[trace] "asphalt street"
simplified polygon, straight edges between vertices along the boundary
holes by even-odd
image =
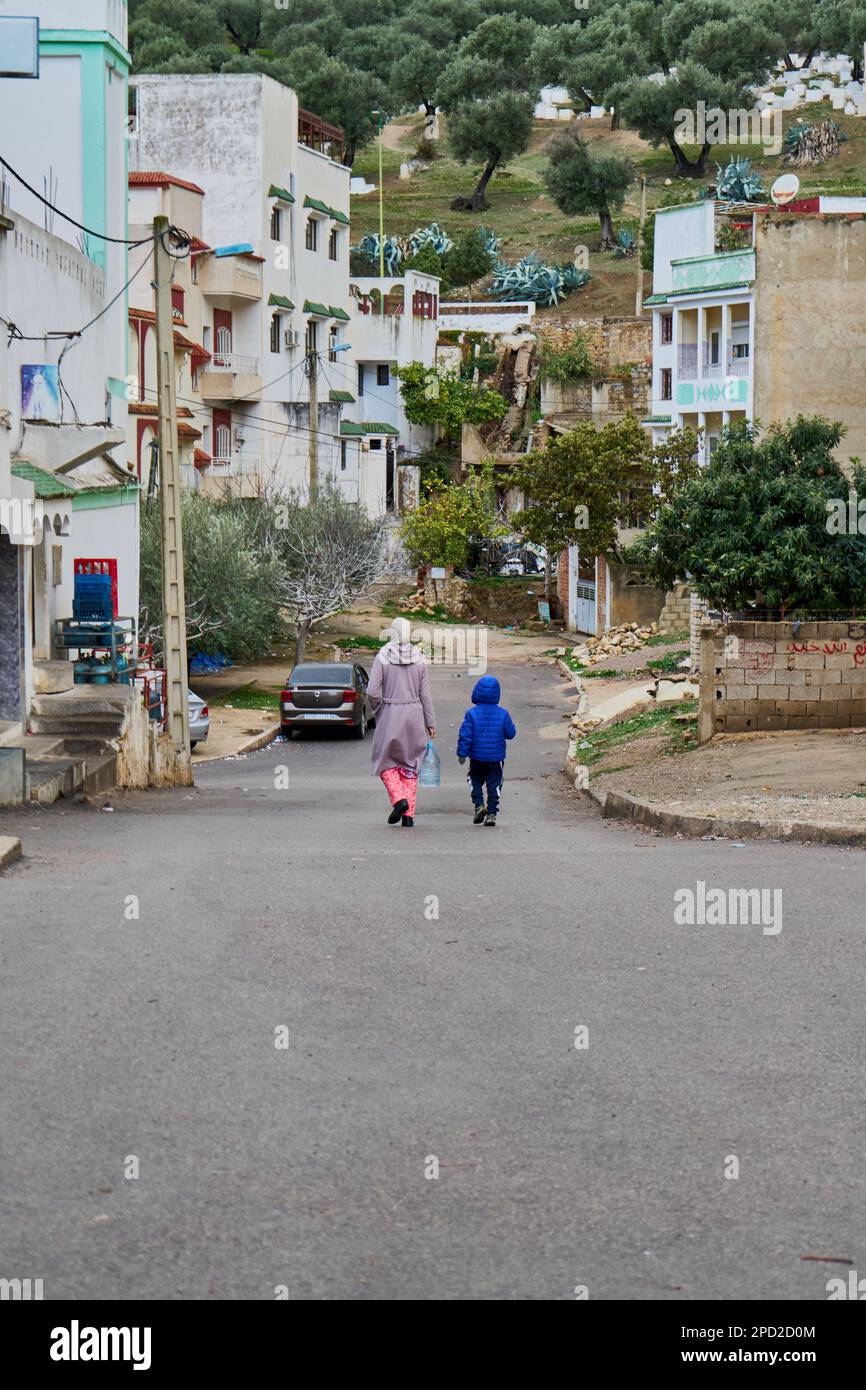
[[[866,1274],[864,1141],[864,855],[834,848],[669,840],[601,820],[563,780],[564,741],[551,736],[565,709],[566,686],[547,665],[496,669],[519,732],[508,758],[499,826],[473,827],[466,784],[452,752],[472,681],[450,669],[433,669],[444,785],[420,791],[416,829],[388,828],[385,792],[369,773],[370,745],[331,735],[310,736],[199,770],[197,789],[114,796],[110,810],[67,803],[0,814],[0,829],[21,836],[27,858],[0,878],[0,1275],[43,1278],[45,1298],[267,1299],[284,1285],[292,1299],[573,1299],[579,1285],[594,1299],[826,1299],[826,1281],[847,1268],[804,1260],[808,1254],[848,1259]],[[674,893],[697,884],[782,890],[782,928],[677,924]]]

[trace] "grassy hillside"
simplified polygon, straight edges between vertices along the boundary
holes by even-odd
[[[615,260],[612,254],[599,252],[598,219],[573,220],[562,215],[543,188],[544,147],[557,129],[553,122],[537,122],[529,150],[493,177],[488,190],[489,210],[479,217],[451,211],[449,205],[455,195],[472,191],[477,173],[473,167],[459,165],[448,156],[444,140],[439,142],[443,154],[407,181],[399,180],[400,165],[413,157],[423,128],[421,118],[393,124],[386,129],[383,155],[385,232],[400,235],[435,220],[453,237],[480,221],[503,237],[503,255],[511,261],[532,250],[555,262],[571,261],[576,244],[586,244],[590,251],[590,283],[567,298],[559,309],[544,310],[542,315],[573,314],[626,314],[634,312],[636,273],[634,260]],[[584,138],[627,153],[647,179],[647,205],[651,210],[669,196],[689,202],[715,175],[715,162],[725,165],[730,155],[747,155],[761,174],[766,189],[785,168],[781,156],[765,156],[761,147],[719,147],[711,153],[705,180],[677,179],[671,154],[665,147],[655,150],[632,131],[609,131],[609,118],[579,123]],[[866,195],[866,120],[836,114],[835,118],[848,137],[836,157],[825,164],[797,171],[803,197],[817,192]],[[352,242],[367,232],[378,230],[378,192],[352,199]],[[372,145],[358,155],[352,172],[378,184],[378,150]],[[817,122],[832,114],[827,103],[785,115],[785,128],[798,116]],[[617,224],[636,228],[638,212],[636,185]]]

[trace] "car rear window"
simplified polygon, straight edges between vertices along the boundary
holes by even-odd
[[[351,665],[315,663],[297,665],[292,672],[289,681],[289,685],[338,685],[351,686],[353,682],[353,671]]]

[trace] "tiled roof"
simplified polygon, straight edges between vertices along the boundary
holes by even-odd
[[[11,471],[14,476],[33,483],[36,498],[44,499],[73,496],[78,488],[70,480],[62,478],[29,462],[22,461],[12,464]]]
[[[368,422],[358,423],[346,421],[340,423],[340,435],[348,437],[359,437],[369,435],[380,435],[395,436],[399,434],[398,429],[391,424],[380,422]]]
[[[334,318],[343,321],[350,322],[350,316],[346,311],[338,307],[330,306],[330,315]]]
[[[289,310],[293,310],[295,307],[294,303],[287,297],[278,293],[270,292],[268,300],[268,305],[275,306]]]
[[[331,389],[329,392],[329,398],[330,402],[339,403],[339,402],[348,403],[355,403],[355,397],[349,391],[343,390],[337,390]]]
[[[159,171],[130,171],[128,177],[129,186],[145,186],[166,187],[173,185],[199,194],[204,195],[204,190],[194,183],[184,180],[165,172]]]
[[[331,313],[329,308],[318,302],[306,300],[305,299],[302,312],[325,318],[330,317]]]
[[[268,197],[272,197],[292,205],[295,201],[294,196],[287,190],[275,184],[271,184],[268,191]]]
[[[332,214],[329,206],[320,200],[307,195],[305,197],[303,206],[320,212],[328,216]]]

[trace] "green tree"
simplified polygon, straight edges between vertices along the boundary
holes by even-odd
[[[430,369],[417,361],[397,370],[402,398],[407,417],[412,423],[439,425],[447,442],[455,443],[459,440],[463,423],[482,424],[501,419],[508,405],[500,393],[482,385],[475,385],[461,378],[458,373]]]
[[[443,262],[445,275],[449,286],[459,287],[470,286],[470,296],[474,282],[483,279],[491,272],[492,258],[487,248],[487,238],[483,228],[472,228],[465,232],[446,255]]]
[[[491,468],[461,484],[449,484],[429,493],[428,497],[405,516],[401,528],[401,538],[411,562],[417,566],[426,564],[449,565],[459,568],[465,566],[471,546],[505,534],[507,529],[497,516],[491,482]]]
[[[444,259],[434,248],[431,242],[424,242],[415,254],[404,261],[402,269],[403,274],[406,270],[414,270],[420,273],[438,276],[442,279],[441,290],[446,290],[450,282],[445,269]]]
[[[603,250],[611,250],[616,242],[611,212],[621,212],[629,185],[634,180],[634,171],[630,161],[619,153],[598,151],[583,140],[577,131],[570,130],[554,137],[547,147],[548,161],[545,177],[548,190],[562,212],[569,216],[596,213],[599,219],[601,231],[601,246]]]
[[[253,509],[245,503],[218,500],[195,493],[182,494],[181,513],[184,541],[184,570],[189,654],[224,652],[238,660],[254,659],[267,651],[279,624],[279,602],[276,591],[277,565],[260,543]],[[143,640],[152,640],[161,648],[162,624],[161,522],[158,506],[141,511],[140,529],[140,629]]]
[[[531,454],[509,475],[509,484],[524,492],[524,507],[512,519],[525,538],[545,547],[548,558],[545,575],[545,587],[548,598],[552,591],[550,561],[570,544],[579,544],[582,555],[588,558],[620,551],[620,529],[641,526],[695,474],[697,439],[692,431],[674,431],[664,443],[655,447],[632,415],[598,429],[589,421],[581,421],[573,431],[552,437],[544,448]]]
[[[486,20],[462,41],[438,83],[437,100],[446,109],[448,143],[455,158],[462,163],[479,162],[484,165],[472,196],[456,198],[450,206],[455,210],[476,212],[488,206],[485,193],[494,171],[526,148],[530,137],[537,87],[531,55],[538,28],[533,21],[510,14],[497,14]]]
[[[687,572],[697,593],[711,603],[735,611],[751,604],[783,616],[797,610],[822,612],[859,610],[866,601],[866,535],[835,533],[830,523],[834,499],[847,505],[851,481],[833,454],[843,437],[841,426],[822,419],[798,417],[797,421],[774,425],[760,438],[756,428],[745,423],[727,428],[710,462],[671,497],[629,554],[646,564],[651,574],[666,588]],[[856,460],[852,479],[859,492],[866,488],[866,472]]]

